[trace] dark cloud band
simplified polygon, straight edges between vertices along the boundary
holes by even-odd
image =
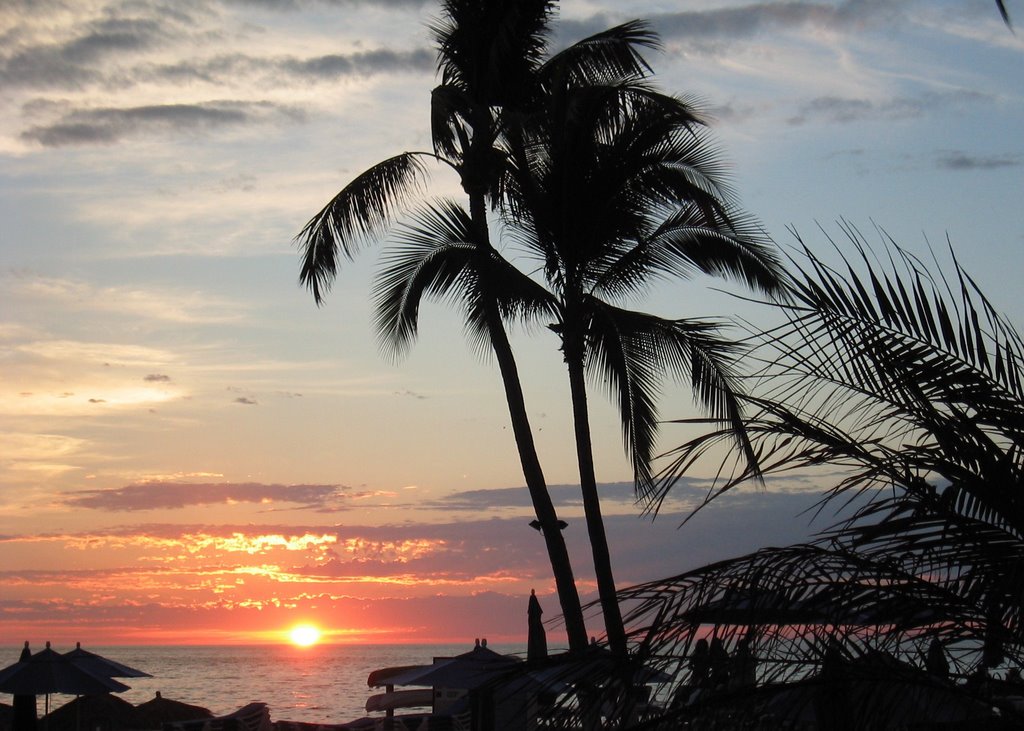
[[[130,484],[119,488],[85,491],[73,494],[66,502],[73,507],[110,511],[170,510],[202,505],[219,504],[231,501],[245,503],[285,503],[312,509],[324,509],[337,506],[351,497],[341,485],[293,485],[246,483],[161,483]]]
[[[31,127],[20,135],[24,140],[35,142],[47,147],[56,147],[87,144],[111,144],[130,136],[149,133],[207,132],[216,129],[272,121],[285,118],[301,118],[302,114],[295,108],[264,102],[216,101],[200,104],[174,104],[119,108],[83,109],[70,111],[55,123]]]

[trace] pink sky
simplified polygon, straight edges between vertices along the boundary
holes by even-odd
[[[165,643],[246,643],[282,640],[287,629],[301,621],[318,625],[329,642],[393,642],[464,641],[477,635],[508,642],[524,640],[526,599],[535,588],[550,619],[559,612],[541,539],[530,527],[525,488],[465,492],[430,501],[412,495],[377,495],[355,510],[348,503],[348,491],[338,486],[181,483],[146,483],[74,494],[65,507],[88,515],[80,521],[108,527],[28,531],[0,537],[0,576],[5,590],[0,602],[0,638],[11,644],[23,640],[106,644]],[[656,578],[745,549],[797,539],[806,533],[806,520],[794,516],[814,499],[804,490],[736,493],[677,530],[681,508],[699,498],[702,487],[684,487],[670,509],[654,523],[637,518],[628,483],[605,486],[609,530],[621,584]],[[570,524],[567,532],[582,594],[592,599],[593,589],[582,519],[573,516],[574,486],[555,486],[553,492]],[[376,511],[417,518],[371,525],[350,520]],[[253,521],[229,522],[223,517],[242,515]],[[651,541],[664,548],[652,556]],[[552,643],[560,642],[558,629],[552,631]],[[591,632],[601,633],[596,617]]]
[[[514,640],[524,636],[528,592],[535,588],[549,618],[559,612],[541,539],[527,524],[532,519],[496,367],[465,338],[462,318],[441,303],[424,306],[419,341],[399,363],[383,356],[374,335],[371,295],[379,250],[369,250],[344,271],[321,309],[298,284],[299,261],[293,238],[309,218],[360,171],[401,151],[429,148],[430,90],[436,85],[434,55],[426,28],[439,6],[428,0],[125,2],[118,0],[0,2],[0,417],[0,643],[264,642],[303,619],[321,624],[330,641]],[[1007,30],[990,0],[618,2],[561,2],[555,46],[636,17],[648,18],[665,43],[650,59],[662,89],[704,99],[740,200],[776,240],[791,245],[790,225],[821,251],[829,245],[817,227],[843,217],[869,231],[874,220],[911,251],[927,259],[926,238],[942,249],[948,237],[998,309],[1020,322],[1019,278],[1024,268],[1024,219],[1021,204],[1024,34]],[[622,585],[669,576],[705,562],[806,536],[815,482],[795,479],[732,497],[677,530],[677,525],[707,491],[707,472],[695,471],[655,523],[642,519],[632,499],[619,419],[596,383],[591,398],[594,443],[617,581]],[[511,333],[541,460],[562,517],[582,594],[593,597],[592,571],[581,513],[566,377],[556,338],[542,324]],[[641,306],[661,316],[757,319],[761,312],[702,281],[654,285]],[[687,384],[666,387],[661,403],[666,420],[696,416]],[[539,266],[508,240],[497,239],[512,263],[532,273]],[[430,194],[459,196],[458,180],[439,171]],[[693,433],[671,425],[659,443],[668,450]]]

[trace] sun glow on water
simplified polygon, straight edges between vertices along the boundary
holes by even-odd
[[[317,643],[321,638],[321,631],[315,626],[308,624],[300,624],[292,628],[289,632],[289,639],[295,645],[302,647],[308,647]]]

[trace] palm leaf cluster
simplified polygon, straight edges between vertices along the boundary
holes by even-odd
[[[1011,324],[994,308],[954,256],[950,276],[937,275],[886,237],[879,256],[858,230],[843,224],[849,254],[831,264],[802,245],[791,261],[794,299],[774,306],[787,317],[781,326],[756,332],[752,354],[761,363],[750,395],[740,399],[749,411],[743,422],[765,474],[797,472],[834,480],[822,503],[846,506],[844,515],[809,544],[769,549],[619,592],[638,661],[666,670],[670,679],[661,689],[662,721],[732,724],[758,719],[782,725],[802,720],[830,728],[892,728],[938,718],[978,724],[1006,694],[1024,695],[1024,687],[1008,685],[1005,679],[1024,663],[1024,394],[1021,389],[1024,346]],[[691,664],[697,642],[715,637],[733,657],[744,640],[757,664],[757,685],[732,677],[697,694],[701,682]],[[684,467],[713,454],[732,435],[719,428],[674,449],[650,506],[655,509]],[[708,500],[751,477],[745,461],[726,458],[721,479]],[[822,715],[843,693],[847,699],[842,723]],[[1002,716],[1021,718],[1008,704]]]

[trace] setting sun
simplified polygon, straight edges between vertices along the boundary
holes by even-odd
[[[317,627],[307,624],[302,624],[294,626],[290,631],[289,636],[292,643],[298,646],[307,647],[317,643],[321,637],[321,632]]]

